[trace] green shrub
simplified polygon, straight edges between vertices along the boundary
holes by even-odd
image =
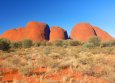
[[[80,45],[80,42],[75,40],[68,40],[68,45],[71,46],[76,46]]]
[[[89,43],[87,42],[83,44],[83,47],[88,48],[94,48],[95,47],[93,43]]]
[[[101,42],[101,39],[96,36],[92,36],[94,37],[89,38],[88,43],[92,43],[95,47],[98,46],[100,46]]]
[[[7,51],[10,49],[10,41],[7,39],[2,38],[1,40],[0,38],[0,50]]]
[[[22,47],[22,43],[20,41],[18,42],[11,42],[11,45],[10,43],[11,48],[21,48]]]
[[[32,45],[32,40],[28,39],[26,39],[22,41],[22,47],[27,48],[31,47]]]
[[[53,42],[53,45],[56,46],[63,46],[63,40],[57,40]]]

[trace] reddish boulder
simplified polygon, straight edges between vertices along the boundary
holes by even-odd
[[[52,26],[50,30],[50,42],[57,40],[61,40],[68,39],[68,37],[67,32],[63,29],[57,26]]]
[[[97,27],[93,26],[94,31],[95,29],[96,34],[102,41],[106,41],[113,40],[113,38],[106,32]]]
[[[70,38],[73,39],[81,41],[86,41],[92,36],[97,36],[103,41],[108,41],[113,39],[110,35],[105,32],[97,27],[95,27],[87,23],[78,23],[80,24],[76,24],[72,29],[71,33],[70,34]]]
[[[13,30],[8,30],[1,35],[1,38],[6,38],[12,41],[16,41],[17,39],[17,34],[18,34],[16,29],[11,29]]]
[[[42,41],[49,40],[49,38],[50,30],[48,25],[44,23],[36,22],[29,22],[28,24],[27,22],[26,28],[26,32],[25,32],[27,37],[25,38],[33,40],[34,41]]]
[[[12,29],[5,32],[0,36],[0,38],[6,38],[12,41],[20,41],[26,39],[30,39],[34,41],[40,41],[49,40],[49,38],[50,30],[48,25],[43,23],[35,22],[31,22],[27,23],[27,24],[26,28],[22,28]]]
[[[96,34],[93,28],[90,24],[86,23],[78,23],[80,24],[76,24],[72,29],[70,34],[70,38],[76,40],[82,41],[86,41],[92,36],[96,36]]]

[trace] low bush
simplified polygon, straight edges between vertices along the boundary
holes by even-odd
[[[2,38],[1,40],[0,38],[0,50],[7,51],[10,49],[10,41],[7,39]]]
[[[34,41],[33,46],[38,47],[42,44],[39,42],[35,42]]]
[[[57,40],[53,42],[53,45],[56,46],[63,46],[63,40]]]
[[[101,42],[101,39],[96,36],[91,36],[93,37],[89,38],[88,43],[91,43],[95,46],[100,46]]]
[[[89,40],[83,44],[83,47],[90,48],[92,48],[100,46],[101,43],[101,39],[96,36],[91,36],[93,37],[89,38]]]
[[[11,48],[21,48],[22,47],[22,43],[20,41],[18,42],[11,42],[11,45],[10,43]]]
[[[76,46],[80,45],[80,42],[76,40],[68,40],[68,45],[71,46]]]
[[[32,40],[28,39],[26,39],[22,41],[22,47],[26,48],[30,48],[32,45]]]
[[[89,43],[87,42],[83,44],[83,47],[88,48],[94,48],[95,47],[93,43]]]

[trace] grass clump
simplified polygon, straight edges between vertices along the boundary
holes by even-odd
[[[20,41],[18,42],[11,42],[11,45],[10,43],[11,48],[21,48],[22,47],[22,43]]]
[[[62,48],[63,44],[63,40],[57,40],[53,42],[53,45],[56,46],[61,46]]]
[[[76,46],[80,45],[80,42],[75,40],[69,40],[68,43],[69,46]]]
[[[92,48],[100,46],[101,42],[101,39],[96,36],[92,36],[90,39],[89,37],[89,40],[85,43],[82,45],[87,48]]]
[[[101,43],[101,47],[110,47],[115,45],[115,40],[111,40],[113,41],[106,41]]]
[[[22,41],[22,47],[26,48],[30,48],[32,45],[32,40],[28,39],[26,39]]]
[[[10,41],[7,39],[2,38],[1,40],[0,38],[0,50],[7,51],[10,49]]]

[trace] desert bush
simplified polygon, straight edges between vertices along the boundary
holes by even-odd
[[[101,42],[100,38],[99,38],[96,36],[91,36],[93,37],[89,38],[89,40],[83,44],[83,47],[89,48],[93,48],[99,46],[100,46]]]
[[[57,41],[53,41],[53,45],[56,46],[63,46],[63,40],[55,40]]]
[[[1,40],[0,38],[0,50],[7,51],[10,49],[10,41],[7,39],[2,38]]]
[[[38,47],[42,44],[39,42],[35,42],[34,41],[33,46]]]
[[[32,40],[28,39],[26,39],[22,41],[22,47],[27,48],[31,47],[32,45]]]
[[[11,42],[11,45],[10,43],[11,48],[18,48],[22,47],[22,43],[20,41],[18,42]]]
[[[94,44],[86,42],[86,43],[83,44],[83,47],[88,48],[94,48],[95,47]]]
[[[103,42],[101,43],[101,47],[110,47],[114,45],[115,45],[115,40],[111,40],[113,41],[109,41]]]
[[[93,37],[89,38],[88,43],[91,43],[95,46],[99,46],[101,42],[101,39],[96,36],[91,36]]]
[[[76,46],[80,45],[80,42],[76,40],[68,40],[68,45],[71,46]]]

